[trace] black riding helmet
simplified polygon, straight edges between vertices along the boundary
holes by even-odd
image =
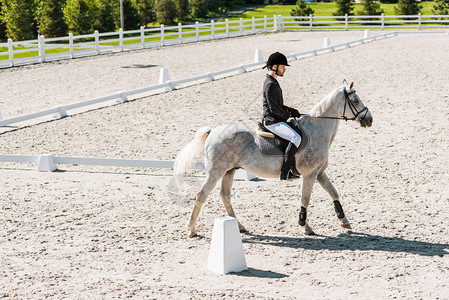
[[[285,55],[279,52],[275,52],[270,55],[265,66],[262,68],[267,68],[271,70],[274,65],[281,65],[290,66]],[[277,74],[277,69],[276,72]]]

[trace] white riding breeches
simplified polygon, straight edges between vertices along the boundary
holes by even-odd
[[[285,139],[291,142],[292,142],[298,149],[301,142],[301,136],[287,124],[284,122],[281,122],[270,125],[268,125],[264,124],[264,125],[268,130],[284,139]]]

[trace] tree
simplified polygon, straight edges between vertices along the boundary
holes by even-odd
[[[99,3],[94,0],[67,0],[66,6],[63,8],[64,14],[64,19],[68,27],[69,31],[76,35],[82,34],[93,33],[98,24],[99,16]]]
[[[6,36],[16,41],[33,39],[35,36],[35,30],[36,26],[35,21],[36,8],[34,0],[17,0],[13,1],[3,1],[1,18],[5,25],[6,32]]]
[[[195,18],[202,18],[207,16],[209,9],[209,1],[207,0],[190,0],[191,12],[192,17]]]
[[[296,7],[292,9],[290,14],[293,16],[309,16],[309,15],[314,13],[314,10],[310,7],[309,7],[305,1],[306,0],[297,0],[296,5]]]
[[[3,13],[2,15],[3,9],[3,2],[0,0],[0,39],[6,37],[6,28],[3,22],[2,17]]]
[[[162,24],[173,24],[176,17],[176,8],[175,3],[171,0],[157,0],[155,8],[157,19],[157,21],[161,23]]]
[[[433,13],[437,15],[448,15],[449,13],[449,0],[436,0],[432,10]]]
[[[335,16],[340,16],[351,15],[353,14],[354,4],[350,1],[352,0],[335,0],[336,5],[337,9],[333,14]]]
[[[123,8],[124,26],[123,30],[137,29],[141,23],[141,22],[137,9],[131,0],[123,0]]]
[[[95,29],[101,32],[110,32],[115,30],[119,28],[119,6],[117,5],[117,1],[113,0],[102,0],[100,4],[98,17],[98,21]]]
[[[134,4],[139,16],[141,26],[146,26],[147,24],[156,20],[156,16],[155,9],[154,0],[135,0]]]
[[[67,26],[64,20],[63,5],[65,4],[65,0],[41,0],[38,9],[38,14],[37,21],[40,34],[42,34],[46,37],[54,37],[63,36],[67,34]]]
[[[364,15],[368,16],[373,15],[380,15],[384,12],[383,9],[380,8],[380,4],[375,0],[361,0],[363,9],[360,11],[358,11],[359,16],[360,15]]]
[[[190,12],[190,7],[189,0],[173,0],[175,1],[176,9],[176,13],[177,19],[185,19],[189,16]]]
[[[421,11],[423,7],[423,5],[415,1],[417,0],[399,0],[398,3],[397,7],[394,8],[396,15],[418,15]]]

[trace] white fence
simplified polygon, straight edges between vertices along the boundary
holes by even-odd
[[[280,30],[336,30],[349,30],[372,29],[384,30],[411,29],[419,30],[428,29],[449,29],[449,15],[386,15],[382,14],[377,16],[315,16],[311,15],[303,17],[281,16],[280,21]]]
[[[140,49],[177,44],[232,37],[269,31],[298,30],[341,30],[374,29],[384,30],[409,29],[449,29],[449,15],[429,15],[401,16],[383,15],[377,16],[318,16],[296,17],[276,15],[272,17],[245,19],[233,21],[202,23],[197,23],[189,25],[163,26],[152,28],[141,28],[137,30],[101,33],[97,31],[93,34],[74,36],[70,34],[66,37],[50,38],[46,39],[42,36],[35,40],[13,42],[10,38],[7,43],[0,43],[0,46],[8,50],[0,52],[0,68],[58,60],[75,58],[136,49]],[[17,58],[18,55],[27,55],[28,57]]]
[[[58,164],[87,165],[118,167],[149,168],[167,168],[171,169],[174,165],[174,160],[155,160],[133,159],[100,158],[77,157],[55,156],[51,154],[46,154],[44,155],[0,155],[0,161],[6,162],[23,163],[30,163],[37,164],[37,170],[44,172],[52,172],[58,169]],[[234,179],[239,180],[245,180],[249,181],[257,177],[244,169],[238,169],[235,174]],[[204,170],[205,168],[204,162],[196,161],[193,165],[193,169]]]
[[[6,60],[0,60],[0,67],[9,67],[27,64],[97,55],[107,53],[116,52],[185,43],[247,35],[276,29],[276,17],[255,19],[257,18],[233,21],[227,19],[223,22],[197,23],[189,25],[166,26],[162,25],[155,28],[146,28],[142,27],[138,30],[125,31],[121,29],[117,32],[101,33],[97,31],[93,34],[74,36],[70,33],[68,37],[46,38],[40,36],[35,40],[13,42],[10,38],[7,43],[0,44],[0,47],[6,47],[7,51],[0,52],[0,57],[7,58]],[[29,57],[15,58],[13,54],[22,54],[27,52]],[[24,48],[19,50],[13,49],[19,47]],[[58,53],[51,53],[58,49]]]

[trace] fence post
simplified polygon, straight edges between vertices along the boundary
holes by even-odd
[[[8,48],[9,60],[11,68],[13,66],[14,66],[13,48],[13,46],[12,40],[10,37],[8,40]]]
[[[94,34],[95,36],[95,42],[96,54],[98,55],[100,53],[99,44],[99,34],[98,30],[95,30]]]
[[[69,33],[69,46],[70,50],[71,58],[74,58],[74,48],[73,37],[73,33]]]
[[[313,15],[311,14],[310,13],[309,18],[310,26],[309,24],[310,27],[310,31],[314,30],[313,29]]]
[[[265,14],[264,19],[264,32],[266,32],[267,28],[267,17]]]
[[[121,27],[119,30],[119,39],[120,51],[123,51],[123,30]]]
[[[345,17],[345,29],[347,32],[348,28],[348,15],[346,12]]]
[[[165,34],[164,24],[161,24],[160,31],[161,29],[161,45],[164,46]]]
[[[180,23],[178,23],[178,35],[179,43],[182,43],[182,24]]]
[[[382,12],[381,17],[381,25],[382,23],[381,27],[382,25],[382,30],[384,30],[385,24],[384,12],[383,14]]]
[[[285,31],[285,28],[282,15],[278,15],[278,19],[279,19],[278,23],[280,28],[280,31]]]
[[[141,48],[144,49],[145,45],[145,39],[144,26],[141,26],[140,28],[141,44]]]
[[[38,46],[39,52],[40,62],[45,62],[45,40],[43,35],[40,35],[38,38]]]
[[[256,33],[255,28],[255,18],[253,15],[252,20],[252,29],[253,33]]]
[[[215,25],[214,20],[211,20],[211,29],[212,39],[215,39]]]
[[[277,26],[278,28],[277,23],[277,17],[275,13],[273,16],[273,31],[276,32],[277,30]]]
[[[229,37],[229,21],[230,20],[226,19],[226,36]]]
[[[197,20],[195,23],[195,27],[196,41],[199,41],[199,23]]]
[[[418,26],[420,31],[421,29],[421,17],[422,17],[421,13],[418,14],[419,21],[419,25]]]
[[[239,28],[240,26],[239,30],[241,36],[242,35],[243,29],[243,20],[244,19],[240,18],[240,25]]]

